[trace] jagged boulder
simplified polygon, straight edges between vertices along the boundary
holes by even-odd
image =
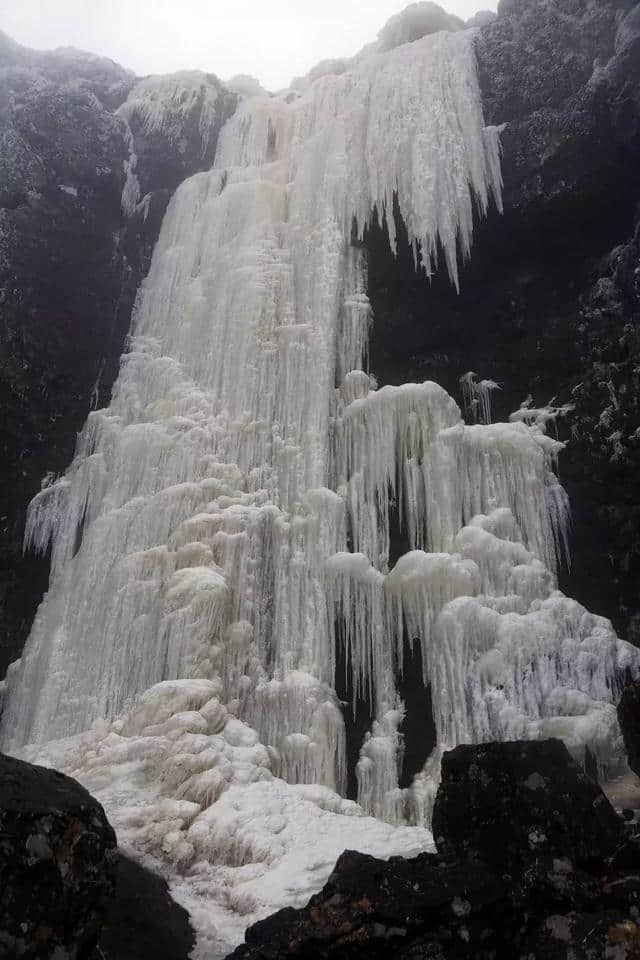
[[[435,803],[433,819],[434,838],[439,852],[462,859],[478,860],[515,875],[533,858],[564,858],[574,864],[586,864],[607,859],[624,839],[623,825],[600,788],[572,760],[565,745],[559,739],[537,742],[488,743],[477,746],[463,745],[443,755],[442,780]]]
[[[640,776],[640,682],[638,680],[627,685],[624,690],[618,708],[618,717],[628,757],[629,766],[636,774]]]
[[[116,854],[116,838],[100,804],[74,780],[60,773],[0,755],[0,959],[13,960],[82,960],[93,947],[98,937],[105,909],[113,892]]]

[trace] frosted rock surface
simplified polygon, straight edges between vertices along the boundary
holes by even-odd
[[[206,152],[216,118],[215,108],[221,85],[215,76],[197,71],[184,71],[169,75],[151,76],[140,81],[131,91],[126,101],[118,110],[119,115],[128,121],[137,118],[146,133],[162,132],[170,141],[181,137],[185,119],[197,109],[199,130],[202,138],[202,153]]]
[[[458,18],[447,13],[440,5],[428,0],[411,4],[390,19],[380,32],[378,37],[380,50],[385,51],[409,42],[413,42],[426,35],[441,31],[449,31],[463,28],[463,22]]]
[[[242,74],[238,74],[224,84],[230,91],[239,95],[248,97],[259,95],[266,95],[266,92],[260,83],[258,79],[250,75]]]

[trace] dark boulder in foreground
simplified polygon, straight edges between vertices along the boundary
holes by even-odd
[[[622,840],[623,825],[602,791],[571,758],[565,745],[559,739],[540,742],[489,743],[476,746],[461,746],[443,756],[442,781],[436,800],[433,818],[433,834],[439,852],[463,859],[480,860],[513,874],[534,857],[567,858],[577,865],[609,857]]]
[[[86,957],[96,942],[101,926],[105,909],[113,893],[116,855],[116,838],[100,804],[74,780],[58,772],[0,755],[0,958],[8,960],[74,960]]]
[[[640,948],[640,840],[626,837],[622,823],[598,787],[572,762],[565,747],[557,741],[462,746],[445,755],[435,817],[439,853],[406,860],[396,857],[387,862],[349,851],[342,856],[324,889],[301,910],[286,909],[248,929],[245,943],[232,954],[233,960],[383,960],[606,960],[639,960]]]
[[[120,853],[117,863],[115,893],[107,910],[97,946],[89,960],[179,960],[187,960],[195,944],[195,935],[190,923],[188,913],[171,899],[166,881]]]
[[[628,757],[629,767],[640,777],[640,681],[636,680],[625,687],[618,708],[618,717]]]

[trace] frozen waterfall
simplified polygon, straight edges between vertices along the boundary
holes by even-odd
[[[23,656],[10,672],[1,734],[6,750],[66,739],[66,745],[30,747],[30,756],[51,756],[105,796],[108,811],[135,848],[193,871],[205,890],[207,864],[281,863],[269,845],[274,821],[254,829],[250,818],[265,807],[289,824],[325,814],[349,816],[348,843],[393,853],[422,849],[427,834],[376,824],[362,812],[393,824],[427,825],[442,750],[462,741],[561,736],[580,760],[588,745],[604,771],[623,756],[614,704],[624,672],[640,668],[639,652],[618,640],[607,623],[556,591],[556,567],[565,554],[568,507],[553,470],[560,447],[537,422],[463,424],[457,404],[434,382],[378,388],[365,370],[371,314],[361,236],[372,216],[385,216],[394,243],[391,205],[395,191],[415,250],[430,273],[441,248],[452,283],[458,284],[458,260],[471,252],[473,212],[502,201],[498,131],[484,127],[471,32],[435,34],[385,52],[367,50],[342,73],[321,75],[294,93],[246,98],[221,132],[214,168],[184,182],[172,201],[133,317],[131,337],[109,408],[90,413],[69,471],[32,501],[26,544],[41,550],[52,544],[51,580]],[[405,634],[421,648],[425,682],[431,682],[438,744],[423,773],[404,791],[397,786],[403,711],[396,684]],[[345,726],[335,687],[337,645],[344,644],[357,695],[369,701],[373,723],[357,765],[360,808],[341,799],[346,779]],[[151,125],[163,123],[162,85],[148,83],[137,90],[135,108]],[[412,550],[389,569],[391,516],[396,509]],[[258,895],[255,882],[231,906],[249,916]]]

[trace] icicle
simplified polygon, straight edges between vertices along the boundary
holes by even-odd
[[[330,607],[329,622],[332,629],[335,616],[338,623],[338,635],[345,647],[345,669],[354,677],[354,694],[356,698],[368,699],[371,706],[375,705],[387,679],[393,672],[393,656],[390,652],[390,639],[391,617],[383,590],[384,576],[372,566],[364,555],[342,552],[334,555],[327,560],[328,592]]]
[[[319,683],[313,676],[296,671],[290,671],[283,680],[273,680],[258,684],[247,712],[248,721],[259,731],[262,742],[272,745],[272,765],[277,775],[292,783],[314,783],[321,784],[339,792],[343,790],[346,782],[344,725],[335,694],[327,685]]]
[[[478,382],[476,380],[476,374],[470,371],[459,379],[463,397],[463,406],[466,415],[476,422],[487,424],[491,423],[492,418],[491,411],[491,395],[493,391],[501,389],[495,381],[486,379]]]
[[[129,152],[129,157],[124,162],[125,182],[122,193],[121,202],[122,209],[126,216],[131,217],[138,207],[140,196],[140,186],[136,172],[137,164],[137,156],[134,149],[134,138],[128,122],[123,117],[126,144]]]
[[[402,756],[402,745],[398,729],[404,715],[403,709],[398,706],[386,711],[379,720],[374,722],[371,733],[367,735],[361,751],[356,770],[358,785],[358,802],[366,814],[397,824],[404,822],[405,796],[398,786],[398,771]]]

